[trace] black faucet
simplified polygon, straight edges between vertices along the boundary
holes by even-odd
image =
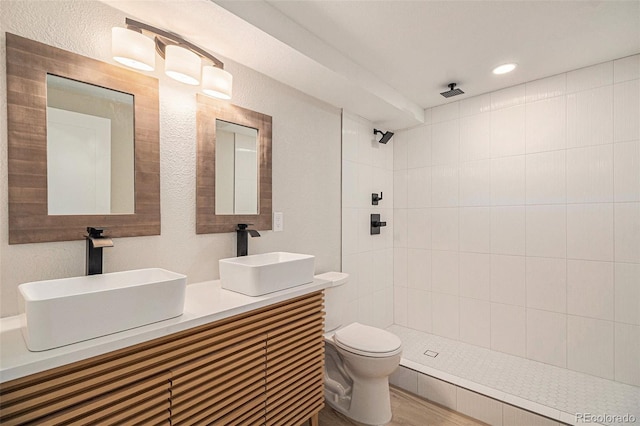
[[[237,256],[247,256],[248,252],[248,233],[253,237],[261,237],[257,230],[246,229],[252,224],[238,224],[236,232],[237,234]]]
[[[86,275],[102,274],[103,264],[103,254],[102,252],[104,247],[113,247],[113,241],[109,238],[102,235],[103,230],[105,229],[89,227],[87,229],[88,235],[86,235],[87,240],[86,247]]]

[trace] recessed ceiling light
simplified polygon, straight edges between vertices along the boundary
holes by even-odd
[[[493,73],[498,75],[507,73],[512,71],[516,68],[517,64],[513,63],[507,63],[509,64],[504,64],[497,67],[493,69]]]

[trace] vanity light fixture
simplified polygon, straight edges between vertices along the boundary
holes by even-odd
[[[227,100],[231,99],[232,87],[232,75],[224,70],[224,64],[210,53],[187,41],[180,36],[131,19],[125,18],[126,28],[116,27],[112,28],[112,52],[114,60],[126,66],[145,71],[152,71],[155,67],[155,51],[165,60],[165,73],[170,77],[183,83],[196,86],[202,84],[202,91],[209,96]]]
[[[517,66],[517,64],[513,63],[508,63],[496,67],[492,70],[493,74],[499,75],[508,73],[514,70]]]

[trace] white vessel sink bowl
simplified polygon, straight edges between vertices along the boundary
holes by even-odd
[[[274,252],[262,254],[224,259],[219,260],[221,287],[250,296],[258,296],[312,282],[315,268],[315,257],[310,255],[282,252]]]
[[[179,316],[183,313],[186,282],[186,276],[159,268],[137,270],[26,283],[19,286],[19,301],[22,324],[22,330],[28,349],[32,351],[42,351],[114,333]]]

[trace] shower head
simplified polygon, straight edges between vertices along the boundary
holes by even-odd
[[[460,89],[455,89],[456,83],[451,83],[447,86],[451,89],[449,91],[441,92],[440,94],[446,98],[452,97],[457,95],[464,94],[464,92]]]
[[[394,133],[390,131],[384,132],[380,131],[382,130],[374,129],[374,135],[378,134],[378,133],[382,135],[382,137],[379,142],[379,143],[386,144],[391,138],[394,134]]]

